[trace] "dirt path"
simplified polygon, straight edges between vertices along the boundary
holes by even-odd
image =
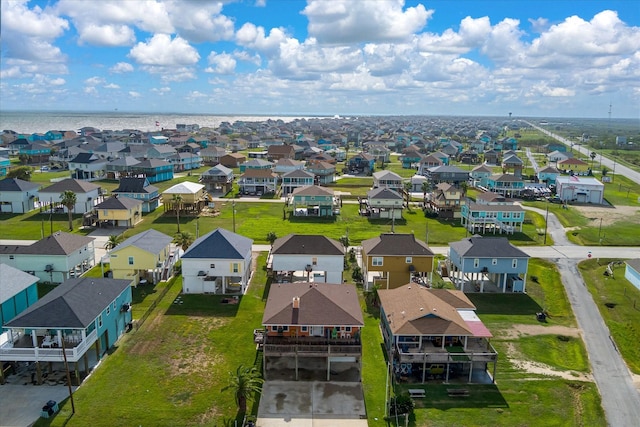
[[[515,339],[525,335],[562,335],[574,337],[581,337],[581,331],[579,328],[556,325],[549,326],[530,324],[514,324],[511,328],[501,331],[497,336],[498,338],[511,339]]]
[[[608,226],[618,221],[622,220],[635,222],[640,224],[640,209],[636,206],[621,206],[611,207],[589,206],[578,206],[572,205],[572,207],[579,211],[585,218],[589,219],[589,226],[599,226],[602,219],[602,226]]]

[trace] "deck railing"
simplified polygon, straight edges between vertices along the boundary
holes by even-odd
[[[43,362],[60,362],[64,361],[63,348],[21,347],[13,347],[13,343],[6,342],[0,348],[0,361],[33,361],[35,360]],[[83,340],[78,343],[75,347],[65,348],[66,357],[68,362],[75,362],[79,360],[90,347],[94,344],[97,339],[97,332],[95,329]]]

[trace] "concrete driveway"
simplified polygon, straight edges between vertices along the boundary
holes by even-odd
[[[262,395],[259,406],[256,427],[367,427],[366,413],[361,382],[275,381],[268,381],[263,384]]]
[[[49,386],[51,385],[40,385],[6,384],[0,386],[0,403],[2,401],[0,413],[0,426],[7,427],[23,427],[30,426],[40,418],[42,407],[50,400],[54,400],[59,403],[69,396],[69,391],[67,386],[61,385]],[[78,387],[73,387],[74,391]]]

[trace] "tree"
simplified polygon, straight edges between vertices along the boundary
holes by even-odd
[[[229,384],[222,389],[223,392],[229,390],[234,392],[235,399],[239,412],[243,414],[246,413],[247,401],[252,398],[252,396],[261,391],[262,384],[264,380],[261,378],[260,373],[254,366],[246,367],[240,364],[235,373],[229,371]]]
[[[404,192],[406,195],[407,210],[411,210],[410,201],[411,201],[411,197],[412,183],[409,181],[408,181],[404,183]]]
[[[345,251],[346,251],[349,246],[350,242],[349,241],[349,237],[346,235],[342,235],[339,240],[341,244],[342,244]]]
[[[17,167],[11,168],[7,174],[7,178],[15,178],[27,181],[31,181],[31,176],[32,168],[28,166],[21,166]]]
[[[426,200],[426,195],[428,191],[430,186],[428,182],[423,180],[421,188],[423,192],[423,201]]]
[[[194,237],[191,233],[187,232],[178,232],[174,237],[173,243],[175,243],[179,246],[185,251],[187,250],[190,245],[194,242]]]
[[[593,150],[590,154],[590,157],[592,161],[591,168],[592,170],[593,168],[593,164],[595,159],[597,155]]]
[[[77,197],[75,193],[71,190],[67,190],[62,193],[60,197],[62,205],[64,205],[67,209],[68,214],[69,230],[72,231],[73,229],[73,221],[72,216],[73,210],[77,201]]]
[[[271,231],[267,234],[266,239],[270,244],[271,246],[272,247],[274,243],[277,239],[277,234],[273,231]]]
[[[603,177],[606,176],[609,170],[606,166],[602,166],[601,171]]]
[[[114,234],[115,235],[110,235],[107,242],[105,243],[104,248],[108,251],[114,249],[117,245],[123,241],[123,237],[122,235]]]
[[[177,232],[180,233],[180,211],[182,207],[183,197],[179,194],[174,194],[172,198],[173,207],[176,211],[177,223]]]

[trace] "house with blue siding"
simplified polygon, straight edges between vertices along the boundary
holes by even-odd
[[[159,206],[159,188],[150,184],[148,179],[144,177],[125,177],[120,179],[119,186],[113,192],[113,194],[123,197],[127,197],[142,201],[142,212],[146,213],[154,211]]]
[[[626,261],[625,274],[625,278],[633,285],[640,290],[640,258],[636,258],[638,259],[634,259]]]
[[[2,326],[14,318],[36,302],[38,298],[37,284],[40,279],[36,276],[27,273],[4,263],[0,263],[0,275],[3,284],[0,287],[0,333],[4,332]],[[3,374],[0,371],[0,380]],[[4,341],[0,338],[0,342]]]
[[[146,159],[132,167],[132,172],[138,174],[140,173],[146,176],[150,183],[153,183],[170,180],[174,178],[174,170],[172,165],[166,161],[158,159]]]
[[[339,205],[339,201],[334,195],[334,191],[327,188],[314,185],[310,186],[295,188],[291,194],[289,203],[293,208],[294,216],[305,216],[328,217],[334,216],[336,209]]]
[[[501,194],[505,196],[514,197],[519,195],[524,189],[524,181],[519,177],[509,174],[495,174],[487,178],[484,186],[488,188],[490,191]]]
[[[335,182],[336,166],[330,163],[321,161],[313,161],[307,163],[306,168],[307,171],[313,173],[315,177],[315,184],[321,185],[322,184],[330,184]]]
[[[314,179],[315,177],[313,173],[303,170],[294,170],[283,174],[281,178],[282,180],[281,188],[283,197],[290,194],[296,189],[302,187],[310,186],[314,185]]]
[[[470,178],[474,186],[482,185],[486,184],[486,180],[493,174],[493,169],[486,164],[482,164],[473,168],[470,174]]]
[[[375,168],[375,164],[376,158],[374,155],[362,152],[361,152],[356,155],[352,157],[347,161],[347,165],[349,173],[371,175]]]
[[[556,185],[556,179],[560,174],[559,170],[553,166],[550,165],[543,168],[538,171],[537,175],[539,182],[543,182],[549,185]]]
[[[59,285],[4,326],[7,330],[7,340],[0,345],[0,362],[15,361],[35,363],[36,373],[34,380],[39,384],[43,383],[43,370],[47,363],[67,361],[74,372],[77,383],[88,374],[88,352],[95,353],[99,359],[112,347],[131,325],[132,320],[131,307],[132,299],[131,280],[89,277],[70,279]]]
[[[505,237],[493,238],[478,236],[472,236],[459,241],[449,243],[449,252],[448,261],[450,265],[449,276],[456,288],[464,292],[499,292],[503,293],[510,292],[526,292],[526,278],[528,270],[529,255],[513,245]]]
[[[511,234],[515,232],[521,232],[525,217],[525,212],[522,207],[511,202],[507,202],[503,196],[495,193],[484,193],[480,195],[493,195],[495,196],[491,202],[470,202],[462,206],[461,211],[461,225],[474,234],[479,233],[495,232]]]
[[[6,176],[7,175],[11,165],[10,159],[6,157],[0,157],[0,177]]]

